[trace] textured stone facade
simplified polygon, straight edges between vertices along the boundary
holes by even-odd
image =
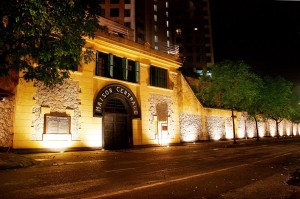
[[[224,117],[216,116],[208,116],[210,117],[206,117],[206,129],[210,139],[218,139],[225,138],[225,119]]]
[[[185,142],[190,141],[195,141],[199,140],[201,131],[201,116],[199,115],[185,114],[181,114],[180,117],[180,130],[181,140]]]
[[[168,130],[170,134],[170,137],[174,137],[174,123],[173,106],[173,102],[171,96],[156,94],[150,94],[149,102],[150,106],[149,105],[150,122],[150,132],[155,133],[156,129],[155,125],[157,125],[154,119],[155,116],[157,116],[157,120],[158,122],[163,121],[167,121],[168,123]]]
[[[14,103],[14,97],[7,97],[9,98],[4,98],[4,100],[2,101],[0,101],[0,147],[12,147],[13,135],[13,123]]]
[[[37,91],[34,97],[36,104],[33,108],[32,112],[34,113],[35,117],[32,123],[32,127],[34,127],[35,131],[32,135],[31,140],[42,140],[42,137],[44,129],[44,114],[42,114],[42,109],[48,107],[50,112],[63,113],[67,113],[68,110],[70,110],[74,113],[71,113],[71,132],[73,140],[79,139],[78,133],[79,125],[79,119],[80,115],[79,106],[80,102],[78,99],[78,97],[80,90],[78,82],[70,80],[66,80],[63,84],[55,86],[56,87],[50,88],[43,85],[45,84],[38,82],[34,85],[37,87]]]

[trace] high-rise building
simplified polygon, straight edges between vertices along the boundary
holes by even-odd
[[[174,43],[179,46],[179,54],[183,61],[183,65],[182,70],[185,75],[192,76],[201,74],[203,68],[211,66],[214,62],[213,44],[212,40],[211,23],[209,0],[171,0],[172,4],[170,4],[172,13],[171,20],[172,18],[172,30],[174,37]]]
[[[135,0],[102,0],[100,4],[102,18],[100,18],[100,24],[106,28],[110,31],[110,33],[118,34],[131,40],[135,41],[135,34],[134,32],[136,27],[135,26]],[[110,22],[110,20],[114,22],[116,23],[114,23]],[[132,35],[129,33],[133,32],[133,34]]]
[[[102,12],[102,16],[113,21],[130,28],[133,29],[134,35],[133,39],[138,43],[147,45],[151,48],[171,54],[178,54],[183,62],[183,66],[181,69],[186,76],[196,76],[201,74],[203,68],[208,67],[214,63],[214,58],[212,41],[211,24],[209,0],[135,0],[103,0],[101,6]],[[122,35],[126,35],[123,30]]]
[[[171,18],[171,6],[169,0],[140,0],[136,2],[136,41],[139,43],[147,43],[153,48],[165,52],[169,54],[178,54],[179,49],[177,45],[174,44],[173,40]]]

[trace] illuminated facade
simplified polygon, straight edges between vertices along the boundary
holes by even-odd
[[[231,111],[226,110],[205,108],[200,104],[186,80],[179,70],[181,63],[178,57],[157,51],[120,37],[99,32],[94,40],[87,39],[86,47],[93,48],[95,59],[88,64],[82,63],[75,72],[71,73],[71,78],[53,88],[46,87],[40,82],[26,82],[20,77],[18,84],[15,78],[1,79],[1,89],[5,89],[13,94],[5,96],[0,102],[0,147],[11,147],[15,149],[59,149],[88,147],[109,149],[128,148],[139,145],[159,145],[163,146],[175,143],[207,140],[232,139],[232,132]],[[254,122],[247,118],[245,114],[240,112],[235,112],[236,132],[236,138],[250,138],[255,136],[255,129]],[[299,135],[300,125],[285,120],[279,124],[280,136]],[[275,136],[275,122],[268,120],[259,124],[259,136]]]

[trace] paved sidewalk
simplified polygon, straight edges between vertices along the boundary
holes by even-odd
[[[222,148],[245,147],[251,145],[258,145],[274,143],[275,144],[277,143],[300,142],[300,136],[296,136],[294,137],[283,137],[279,139],[273,138],[261,138],[259,142],[256,141],[256,139],[243,139],[237,140],[237,144],[233,144],[233,140],[219,141],[210,141],[191,143],[182,143],[171,147],[188,147],[187,150],[191,148],[194,145],[201,145],[202,149]],[[21,168],[33,166],[41,163],[33,158],[30,158],[30,154],[34,154],[39,153],[41,152],[37,150],[36,151],[32,150],[26,150],[18,151],[14,150],[11,152],[0,152],[0,170],[11,169]],[[130,149],[127,150],[138,150],[141,148],[154,148],[147,146],[141,146]],[[81,153],[81,151],[75,151],[75,153]],[[156,147],[161,147],[159,146],[153,146]]]

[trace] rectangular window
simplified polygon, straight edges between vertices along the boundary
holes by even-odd
[[[153,86],[164,88],[167,88],[167,70],[165,69],[153,66],[150,66],[150,85]]]
[[[104,76],[107,77],[109,73],[108,68],[108,54],[103,53],[101,52],[97,52],[96,55],[96,71],[95,69],[96,75],[100,76]]]
[[[131,16],[131,12],[130,11],[132,10],[128,9],[125,9],[124,12],[124,17],[130,17]]]
[[[119,4],[119,0],[110,0],[110,4]]]
[[[119,9],[117,8],[111,8],[110,11],[110,17],[119,17]]]
[[[114,56],[113,59],[113,78],[116,79],[120,79],[121,81],[122,77],[123,73],[122,74],[123,59],[119,57]]]
[[[131,0],[125,0],[125,4],[131,4]]]
[[[118,57],[111,54],[101,53],[103,52],[97,52],[96,55],[96,76],[100,76],[122,80],[130,82],[137,83],[139,82],[139,75],[140,67],[139,62],[138,62],[124,58]]]
[[[139,62],[136,62],[132,60],[127,60],[127,64],[126,71],[127,76],[125,80],[131,82],[138,83],[139,81]]]

